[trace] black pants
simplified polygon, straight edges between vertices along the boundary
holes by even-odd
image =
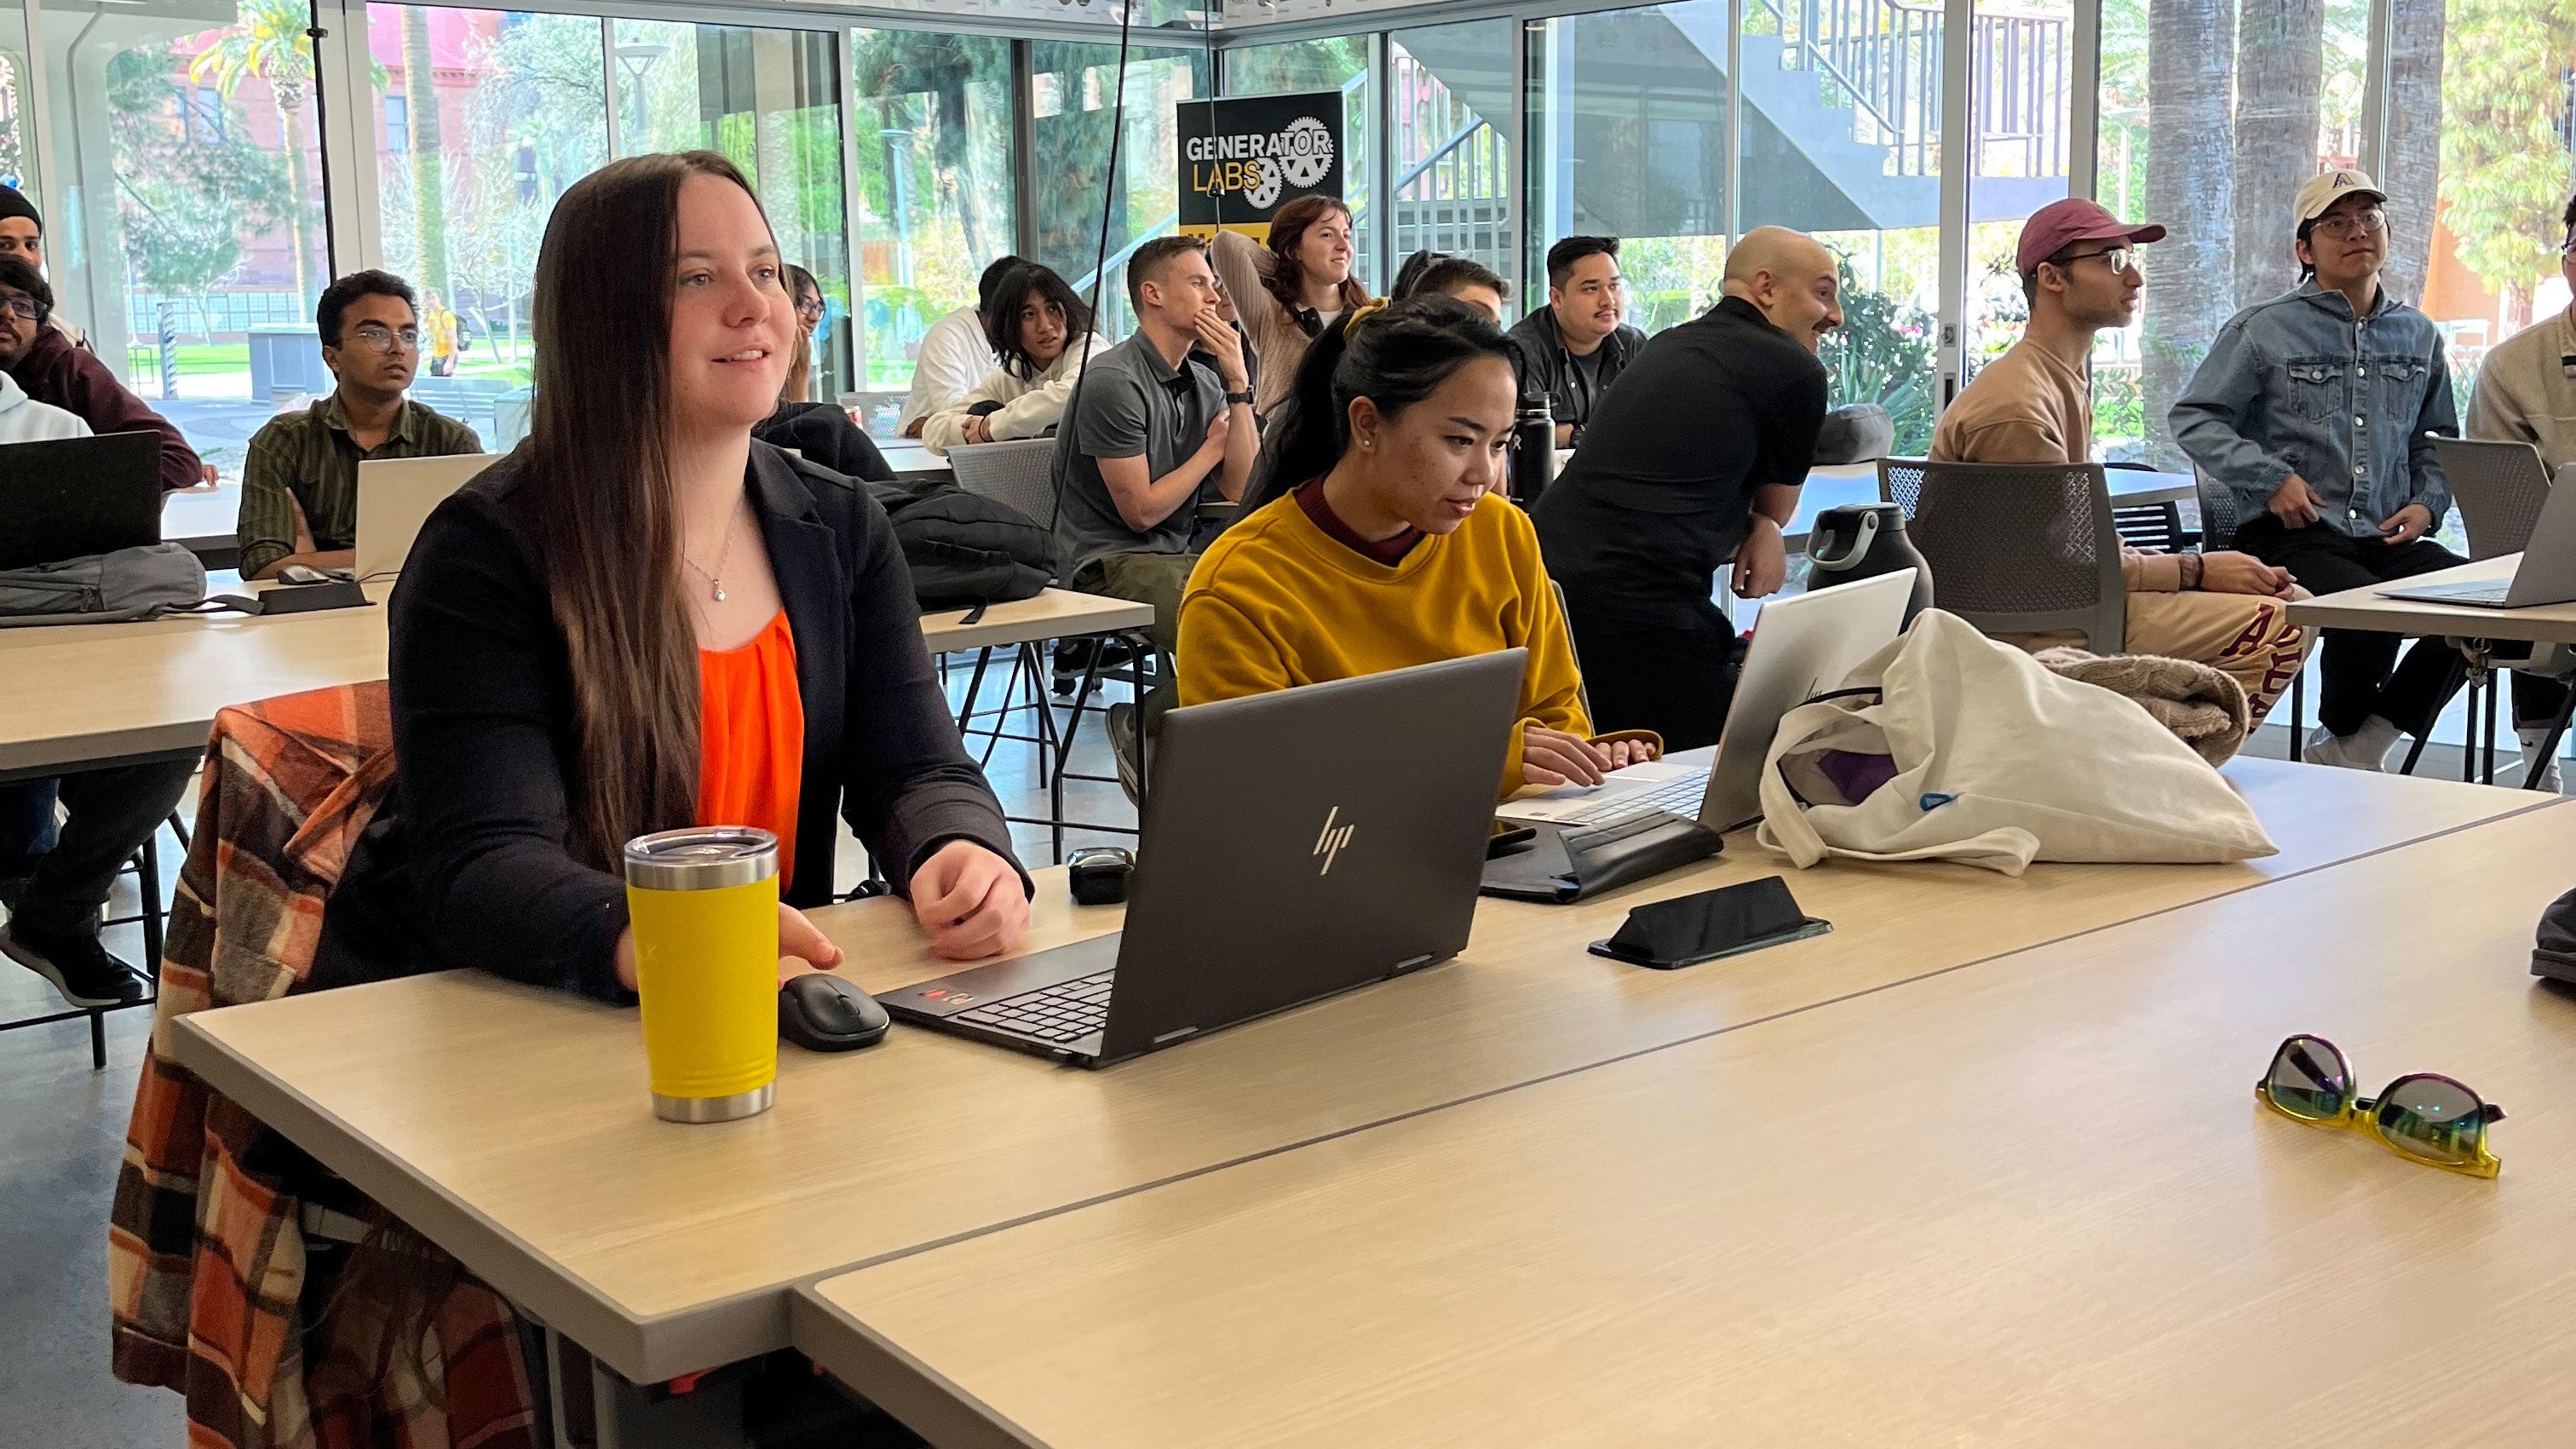
[[[175,808],[198,769],[195,759],[81,772],[53,781],[66,815],[52,848],[37,855],[12,921],[52,934],[96,934],[100,908],[108,899],[115,876]],[[0,853],[16,843],[0,839]]]
[[[1713,745],[1720,739],[1740,668],[1741,648],[1733,628],[1707,598],[1674,600],[1668,618],[1649,623],[1630,613],[1640,601],[1627,597],[1616,614],[1568,590],[1568,618],[1596,732],[1648,729],[1660,735],[1667,752]]]
[[[53,849],[56,842],[56,782],[51,779],[35,779],[0,786],[0,879],[22,879],[31,872],[36,858]]]
[[[2326,630],[2322,643],[2319,722],[2336,736],[2353,734],[2374,714],[2420,738],[2466,678],[2461,655],[2439,638],[2418,639],[2399,657],[2402,636],[2374,631]],[[2239,526],[2233,547],[2290,572],[2310,593],[2325,594],[2408,578],[2460,565],[2468,561],[2427,539],[2401,545],[2344,535],[2318,524],[2290,530],[2268,512]],[[2565,686],[2552,680],[2514,677],[2516,724],[2549,722],[2564,697]]]

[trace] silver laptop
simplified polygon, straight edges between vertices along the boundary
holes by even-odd
[[[2376,590],[2380,598],[2510,609],[2576,601],[2576,486],[2570,486],[2571,476],[2576,476],[2576,463],[2560,469],[2510,579],[2429,584]],[[2542,466],[2535,452],[2531,461],[2535,468]]]
[[[1096,1067],[1448,959],[1467,943],[1482,872],[1494,793],[1516,711],[1527,651],[1515,650],[1175,710],[1160,727],[1123,932],[971,969],[878,998],[896,1019]]]
[[[1779,599],[1762,605],[1711,766],[1701,767],[1663,760],[1618,771],[1596,787],[1569,786],[1504,802],[1495,813],[1507,821],[1595,828],[1611,826],[1656,811],[1695,816],[1710,829],[1725,832],[1760,818],[1760,773],[1783,714],[1842,681],[1843,677],[1899,636],[1915,573],[1910,569]]]
[[[370,460],[359,463],[354,563],[356,576],[361,582],[397,575],[426,518],[442,501],[502,455],[488,453],[406,459]]]

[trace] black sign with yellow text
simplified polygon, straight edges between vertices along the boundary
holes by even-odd
[[[1266,241],[1270,219],[1281,205],[1300,196],[1319,193],[1341,199],[1343,96],[1337,91],[1182,101],[1177,106],[1180,178],[1179,230],[1186,235],[1209,236],[1221,228]]]

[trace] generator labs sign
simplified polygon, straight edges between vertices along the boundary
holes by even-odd
[[[1177,107],[1180,167],[1179,229],[1187,235],[1208,236],[1223,228],[1266,241],[1270,219],[1281,205],[1300,196],[1317,193],[1342,198],[1341,124],[1343,99],[1338,91],[1180,102]]]

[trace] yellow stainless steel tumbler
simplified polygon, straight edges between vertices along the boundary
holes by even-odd
[[[772,1106],[777,1063],[778,847],[773,833],[745,827],[700,827],[657,832],[628,841],[623,856],[653,1110],[663,1120],[690,1123],[720,1122],[752,1116]]]

